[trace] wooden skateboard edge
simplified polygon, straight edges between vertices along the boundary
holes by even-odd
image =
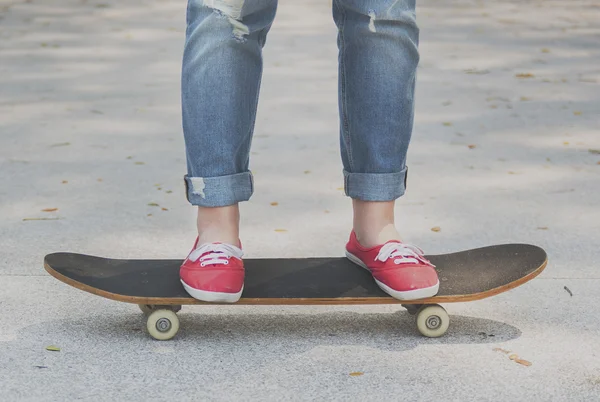
[[[413,300],[398,300],[391,297],[367,297],[363,298],[351,297],[329,298],[242,298],[237,303],[212,303],[200,301],[192,298],[170,298],[125,296],[113,293],[89,286],[67,277],[54,270],[45,260],[44,267],[47,272],[58,280],[76,288],[98,296],[117,301],[135,304],[168,305],[285,305],[363,305],[404,304],[408,305],[466,302],[488,298],[515,288],[537,277],[547,266],[547,257],[541,266],[527,275],[512,282],[483,292],[473,294],[446,296],[436,296],[428,298]]]

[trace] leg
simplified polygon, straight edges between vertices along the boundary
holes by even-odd
[[[276,12],[277,0],[188,0],[186,37],[182,69],[182,113],[187,162],[187,172],[185,179],[187,200],[193,205],[198,206],[198,227],[200,243],[218,241],[236,244],[239,232],[239,202],[249,200],[253,192],[253,181],[249,166],[249,154],[255,120],[262,70],[262,49]]]
[[[394,224],[394,201],[404,194],[406,181],[406,155],[412,132],[415,78],[419,56],[417,48],[419,33],[415,18],[415,0],[333,0],[333,15],[338,28],[339,72],[340,141],[346,194],[353,199],[354,213],[354,228],[358,239],[364,246],[373,246],[394,239],[400,239]]]

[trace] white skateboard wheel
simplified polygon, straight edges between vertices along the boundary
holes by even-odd
[[[416,321],[419,332],[424,336],[433,338],[442,336],[447,330],[449,326],[449,317],[445,309],[439,305],[436,304],[432,305],[428,305],[421,308],[417,314]]]
[[[157,340],[168,340],[173,338],[177,333],[179,329],[179,320],[175,312],[169,309],[159,309],[154,311],[148,316],[147,323],[147,329],[150,336]]]

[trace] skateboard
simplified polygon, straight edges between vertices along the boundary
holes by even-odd
[[[242,297],[237,304],[252,305],[265,305],[400,304],[416,317],[416,325],[419,332],[426,337],[440,337],[447,331],[450,321],[447,311],[438,303],[466,302],[482,299],[499,294],[526,283],[541,273],[547,264],[547,253],[537,246],[524,244],[503,244],[446,254],[425,256],[435,265],[440,281],[439,293],[433,297],[415,300],[397,300],[387,295],[377,286],[369,272],[345,258],[244,259],[246,278]],[[186,293],[179,279],[181,259],[139,260],[112,259],[73,253],[61,252],[45,255],[44,268],[57,279],[76,288],[113,300],[136,304],[147,317],[148,334],[159,341],[173,338],[179,330],[179,320],[176,314],[183,305],[209,304],[192,298]]]

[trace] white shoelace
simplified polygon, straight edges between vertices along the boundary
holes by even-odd
[[[429,266],[436,267],[424,257],[424,251],[414,245],[392,242],[384,245],[380,250],[375,260],[379,260],[384,262],[389,258],[394,258],[394,263],[397,264],[410,263],[417,264],[420,262]]]
[[[243,251],[239,248],[235,246],[227,244],[222,244],[206,243],[197,248],[190,253],[188,259],[192,261],[196,261],[200,258],[202,268],[203,267],[210,264],[222,264],[226,265],[229,264],[229,258],[234,257],[242,259]],[[207,251],[209,253],[203,256]]]

